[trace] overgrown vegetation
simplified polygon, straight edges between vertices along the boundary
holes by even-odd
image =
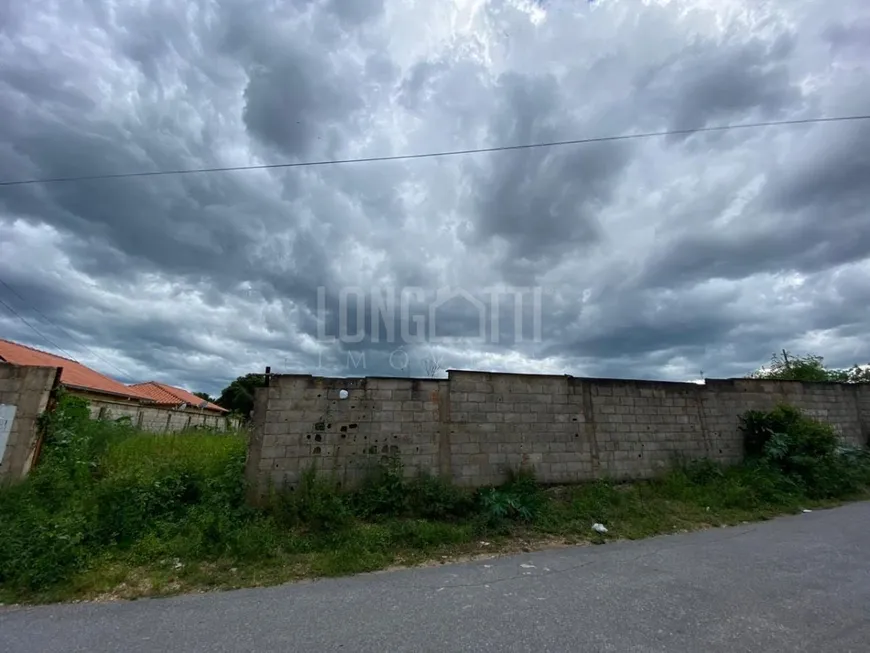
[[[39,601],[98,596],[129,597],[166,594],[190,589],[268,584],[308,576],[345,574],[465,555],[515,550],[542,542],[596,542],[738,523],[866,495],[870,481],[870,464],[866,452],[839,448],[834,431],[785,406],[769,413],[746,413],[742,422],[749,457],[746,464],[726,469],[705,460],[679,466],[655,481],[627,484],[602,481],[576,487],[542,488],[528,469],[514,472],[502,486],[466,492],[436,477],[409,478],[396,460],[380,465],[357,491],[343,494],[329,478],[307,472],[294,493],[276,493],[264,510],[250,509],[244,502],[245,439],[235,434],[193,433],[162,435],[138,433],[128,423],[89,420],[85,403],[66,396],[46,424],[48,434],[42,462],[24,483],[0,491],[0,601]],[[605,523],[609,532],[600,535],[590,528],[594,522]]]
[[[830,368],[825,366],[823,357],[816,355],[795,355],[784,349],[781,353],[773,354],[770,364],[751,374],[749,378],[776,380],[783,380],[813,382],[866,383],[870,383],[870,365],[861,366],[857,364],[848,369]]]
[[[741,429],[744,435],[744,446],[748,461],[763,464],[779,473],[803,493],[810,497],[821,499],[843,496],[856,492],[870,484],[870,460],[867,450],[842,446],[834,430],[830,425],[816,421],[805,416],[794,407],[783,405],[770,412],[750,411],[741,417]]]
[[[182,543],[192,552],[210,553],[232,539],[228,533],[215,533],[214,528],[237,517],[242,508],[245,443],[238,435],[200,435],[188,434],[153,436],[140,434],[125,421],[89,420],[86,401],[68,396],[61,398],[56,411],[48,421],[42,462],[25,483],[0,491],[0,586],[16,591],[40,590],[63,582],[91,565],[95,557],[107,552],[128,551],[138,555],[157,538],[164,543]]]

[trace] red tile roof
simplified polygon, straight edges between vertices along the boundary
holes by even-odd
[[[146,395],[159,404],[169,404],[174,406],[185,403],[194,408],[199,407],[203,400],[195,395],[183,389],[154,381],[131,385],[130,387]],[[222,407],[210,402],[206,402],[205,409],[224,413],[230,412]]]
[[[56,367],[62,367],[61,383],[67,387],[124,398],[152,402],[151,397],[137,390],[99,373],[73,360],[51,354],[23,345],[6,340],[0,339],[0,360],[14,365],[22,365]]]

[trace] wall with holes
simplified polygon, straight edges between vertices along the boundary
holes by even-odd
[[[743,380],[709,380],[703,384],[450,371],[446,380],[379,378],[341,379],[306,376],[272,376],[269,387],[257,391],[247,467],[248,477],[255,495],[273,487],[294,487],[303,471],[311,466],[335,476],[345,488],[358,483],[378,460],[398,455],[409,475],[422,472],[447,476],[459,485],[473,487],[502,482],[507,469],[523,465],[534,468],[540,480],[547,483],[570,483],[605,477],[618,479],[649,478],[673,464],[675,457],[692,459],[705,457],[724,462],[737,462],[743,453],[737,418],[749,409],[769,409],[784,401],[834,425],[846,443],[866,444],[870,430],[870,386]]]
[[[389,379],[376,378],[348,379],[315,378],[308,376],[272,376],[269,388],[259,389],[255,398],[254,419],[248,457],[248,475],[256,487],[265,488],[270,483],[279,486],[293,485],[304,470],[313,465],[336,473],[341,484],[350,486],[362,479],[375,463],[386,457],[400,456],[407,470],[417,470],[438,475],[440,471],[439,453],[441,449],[443,399],[447,398],[448,381],[437,380]]]

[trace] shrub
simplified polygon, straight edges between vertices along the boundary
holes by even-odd
[[[750,411],[740,417],[740,427],[744,437],[744,449],[747,456],[753,458],[763,457],[773,460],[782,460],[787,467],[791,457],[803,457],[818,458],[833,454],[838,446],[838,437],[831,426],[807,417],[794,407],[786,405],[781,405],[769,412]]]
[[[471,514],[475,508],[473,495],[460,489],[445,479],[424,474],[407,484],[408,500],[408,506],[411,515],[425,519],[436,519],[441,520],[465,517]]]
[[[340,531],[350,524],[352,515],[344,497],[340,493],[336,484],[318,475],[316,469],[311,467],[302,474],[298,487],[293,491],[283,491],[274,495],[271,504],[271,511],[278,523],[283,526],[296,527],[302,526],[316,532]]]
[[[750,411],[741,417],[740,426],[744,436],[744,448],[748,459],[770,466],[801,486],[810,498],[827,498],[844,496],[857,490],[867,483],[870,467],[866,454],[857,450],[841,448],[836,432],[831,426],[807,417],[794,407],[782,405],[769,412]]]
[[[409,494],[404,475],[404,470],[400,460],[394,456],[377,464],[357,491],[353,493],[350,499],[355,513],[363,518],[394,517],[406,515],[409,509]]]
[[[474,501],[472,496],[453,485],[449,480],[423,473],[412,479],[406,478],[401,461],[396,456],[380,462],[359,488],[348,497],[355,513],[363,519],[380,518],[412,517],[427,519],[446,519],[468,515],[474,509]]]
[[[682,471],[688,480],[693,484],[702,486],[711,484],[720,480],[724,477],[725,473],[722,466],[709,459],[702,459],[688,462],[682,467]]]

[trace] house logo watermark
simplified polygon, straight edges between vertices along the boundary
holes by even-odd
[[[324,286],[317,291],[317,338],[320,342],[353,345],[363,343],[411,346],[457,338],[468,344],[496,345],[508,343],[542,342],[543,292],[541,287],[521,288],[498,288],[475,293],[460,287],[442,287],[433,292],[416,287],[380,288],[345,287],[330,295]]]

